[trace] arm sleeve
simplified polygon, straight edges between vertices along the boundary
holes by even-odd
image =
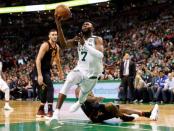
[[[88,45],[84,45],[91,55],[92,55],[99,58],[103,58],[104,57],[103,53]]]

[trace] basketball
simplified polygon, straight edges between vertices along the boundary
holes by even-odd
[[[55,17],[60,18],[62,17],[62,20],[66,20],[70,18],[71,16],[71,12],[68,6],[64,5],[58,5],[55,9]]]

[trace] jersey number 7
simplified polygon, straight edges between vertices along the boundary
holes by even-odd
[[[83,51],[82,50],[81,55],[83,55],[82,61],[83,61],[87,60],[85,59],[87,55],[87,52]]]

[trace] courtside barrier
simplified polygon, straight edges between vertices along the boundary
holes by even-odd
[[[119,86],[121,81],[119,80],[111,80],[113,81],[109,80],[110,81],[105,80],[107,81],[99,81],[96,85],[93,90],[93,94],[94,92],[95,96],[99,96],[103,97],[107,99],[118,99]],[[63,84],[64,83],[55,83],[53,84],[54,88],[54,98],[57,99],[58,97],[58,93],[59,93],[61,88]],[[70,99],[75,99],[75,88],[78,86],[75,86],[71,87],[67,95],[67,98]]]

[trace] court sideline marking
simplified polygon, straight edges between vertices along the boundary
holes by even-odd
[[[80,125],[85,125],[96,126],[109,127],[114,127],[112,128],[116,127],[128,129],[130,129],[130,127],[131,126],[126,127],[120,126],[109,125],[103,124],[104,125],[100,124],[96,124],[86,123],[81,122],[81,123],[78,122],[79,126]],[[77,122],[65,121],[59,121],[58,124],[59,122],[66,123],[73,124],[77,123]],[[147,129],[137,128],[131,128],[132,129],[136,129],[140,130],[151,131],[151,129]],[[61,126],[57,126],[53,128],[51,129],[54,129],[61,128],[59,127]]]

